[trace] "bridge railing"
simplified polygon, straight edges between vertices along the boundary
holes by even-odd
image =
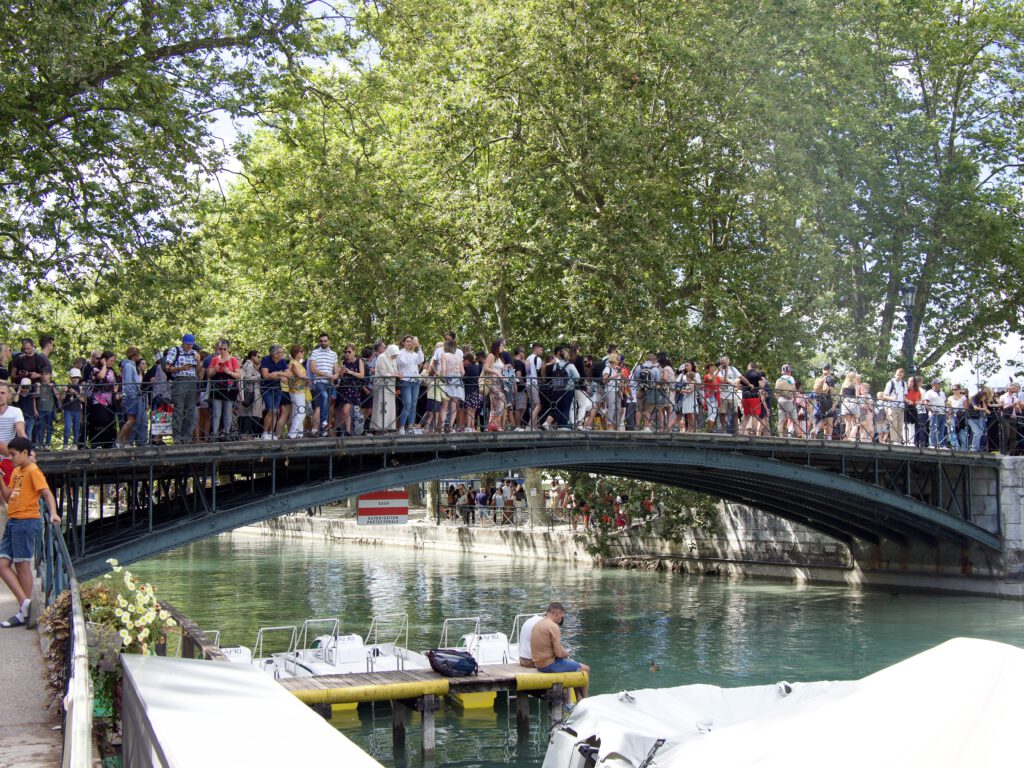
[[[625,527],[631,524],[631,516],[624,504],[619,509],[612,505],[592,507],[577,506],[575,499],[568,499],[564,505],[522,505],[517,503],[497,505],[492,503],[482,504],[463,502],[439,505],[436,522],[483,528],[510,529],[543,529],[550,530],[570,528],[583,530],[601,526],[608,528]]]
[[[545,430],[687,432],[708,432],[747,437],[811,438],[981,452],[1024,453],[1024,403],[1006,409],[993,405],[976,407],[966,397],[954,407],[946,397],[942,405],[892,400],[883,394],[854,394],[831,385],[812,390],[744,387],[687,380],[653,381],[632,378],[610,377],[571,380],[555,374],[530,381],[512,376],[385,377],[262,381],[255,379],[158,382],[124,387],[113,384],[93,384],[74,390],[57,385],[55,390],[64,429],[54,429],[55,414],[26,416],[26,428],[36,444],[48,449],[57,438],[64,447],[102,447],[248,439],[462,431]]]
[[[70,617],[66,653],[67,667],[64,673],[64,696],[62,702],[63,755],[62,768],[89,768],[92,764],[92,743],[93,688],[88,663],[88,646],[85,617],[79,585],[69,552],[59,526],[50,522],[43,513],[43,534],[40,551],[37,555],[37,570],[40,574],[42,591],[46,605],[50,606],[65,589],[70,593]]]

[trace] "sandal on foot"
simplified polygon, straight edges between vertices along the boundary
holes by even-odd
[[[0,628],[11,628],[25,625],[26,621],[25,619],[16,614],[7,620],[0,623]]]

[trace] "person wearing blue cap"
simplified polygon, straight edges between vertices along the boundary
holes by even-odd
[[[196,341],[193,334],[187,333],[182,336],[181,344],[168,350],[164,359],[164,369],[172,383],[172,399],[173,407],[172,430],[174,444],[187,443],[191,441],[195,427],[198,373],[201,360],[197,351],[194,347]]]

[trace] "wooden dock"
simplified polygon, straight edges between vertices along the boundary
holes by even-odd
[[[514,664],[480,666],[479,675],[451,679],[429,670],[419,670],[285,678],[277,682],[306,704],[315,706],[390,701],[392,706],[394,747],[399,750],[405,746],[405,715],[407,708],[421,712],[423,731],[422,748],[425,755],[433,754],[435,746],[434,714],[438,706],[438,696],[505,691],[517,694],[517,733],[522,740],[529,734],[529,695],[546,697],[552,720],[557,721],[563,718],[563,689],[582,687],[588,685],[588,675],[582,672],[564,673],[542,673]]]

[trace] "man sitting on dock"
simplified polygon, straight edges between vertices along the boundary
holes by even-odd
[[[538,671],[544,673],[561,673],[583,671],[589,675],[590,667],[569,658],[570,654],[561,646],[561,634],[560,627],[564,620],[565,613],[563,605],[558,602],[551,602],[544,617],[533,626],[530,636],[530,643],[532,659]],[[586,697],[588,686],[583,686],[576,689],[577,701]]]

